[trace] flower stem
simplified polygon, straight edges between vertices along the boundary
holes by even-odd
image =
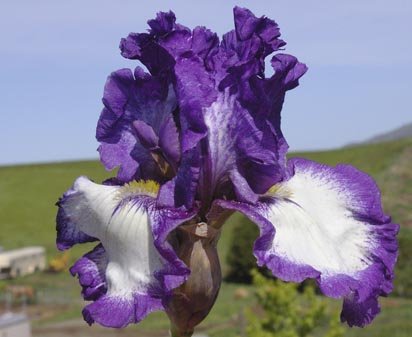
[[[171,323],[170,333],[171,337],[191,337],[193,334],[194,330],[188,331],[182,331],[172,324]]]

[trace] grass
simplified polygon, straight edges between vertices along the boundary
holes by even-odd
[[[335,165],[339,163],[347,163],[353,165],[359,169],[368,173],[376,179],[379,179],[381,173],[385,172],[399,157],[404,151],[412,146],[412,138],[406,138],[397,141],[375,144],[361,145],[354,147],[348,147],[340,149],[328,151],[306,152],[298,152],[289,154],[292,157],[302,157],[331,165]]]
[[[85,161],[83,162],[73,162],[50,164],[0,167],[0,245],[7,249],[30,245],[41,245],[45,247],[49,258],[57,254],[55,246],[55,220],[57,208],[54,206],[59,197],[71,186],[75,178],[82,174],[96,181],[102,181],[110,176],[97,161]],[[73,255],[77,256],[82,249],[76,248]]]
[[[48,259],[58,254],[55,248],[55,217],[57,209],[54,205],[61,194],[70,187],[76,177],[83,174],[98,182],[102,181],[110,176],[97,161],[84,161],[49,164],[0,167],[0,245],[7,249],[28,245],[41,245],[47,248]],[[412,217],[410,209],[412,202],[412,138],[399,141],[328,151],[291,154],[333,165],[343,162],[352,164],[372,175],[377,181],[382,190],[385,209],[394,216],[395,221],[402,224],[401,235],[412,236]],[[412,329],[412,300],[389,299],[384,302],[384,309],[374,325],[363,330],[358,329],[347,330],[346,337],[379,336],[406,337]],[[238,320],[245,306],[250,305],[252,299],[234,300],[234,295],[238,286],[223,283],[221,292],[215,307],[203,325],[211,336],[237,336],[240,328]],[[80,290],[76,281],[67,274],[51,274],[37,273],[11,282],[19,284],[30,284],[40,291],[52,293],[64,292],[68,297],[76,299],[66,311],[56,314],[52,320],[61,320],[71,318],[78,318],[82,303],[78,300]],[[239,214],[235,214],[229,220],[223,231],[219,246],[223,272],[227,270],[225,260],[232,238],[237,234],[232,231],[234,223],[243,219]],[[139,331],[167,328],[167,319],[163,313],[157,313],[148,317],[139,327],[133,328]],[[91,244],[73,249],[71,260],[78,258],[81,254],[90,249]],[[0,288],[5,285],[7,281],[0,281]]]
[[[381,299],[382,310],[373,323],[365,328],[349,328],[345,327],[345,337],[371,337],[369,336],[378,337],[409,337],[412,330],[412,299],[388,298],[386,299]]]

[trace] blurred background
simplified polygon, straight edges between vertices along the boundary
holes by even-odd
[[[86,175],[98,182],[116,174],[104,170],[98,161],[95,127],[102,107],[101,99],[106,78],[113,70],[126,67],[134,68],[139,63],[121,58],[118,42],[130,32],[144,32],[147,28],[146,21],[154,17],[157,11],[174,10],[178,22],[190,27],[204,25],[220,35],[233,28],[232,8],[236,5],[247,7],[258,16],[265,15],[277,22],[287,43],[286,52],[296,56],[310,68],[298,88],[288,93],[282,115],[283,130],[293,154],[329,164],[350,163],[372,175],[381,187],[385,209],[400,226],[400,254],[393,296],[382,300],[382,313],[371,326],[364,329],[349,329],[338,324],[340,302],[317,296],[310,283],[297,288],[267,280],[265,270],[249,274],[256,264],[250,250],[258,231],[246,220],[236,213],[225,226],[219,247],[225,280],[215,307],[198,330],[210,336],[259,336],[263,317],[270,322],[270,314],[261,299],[270,299],[269,303],[284,313],[299,330],[295,335],[332,336],[409,336],[412,326],[412,116],[410,101],[412,84],[412,45],[409,40],[412,29],[412,2],[399,0],[295,1],[280,0],[264,1],[129,1],[87,0],[60,1],[0,0],[0,335],[9,328],[7,337],[124,336],[167,336],[168,323],[164,313],[151,314],[141,325],[116,330],[88,327],[81,317],[82,302],[78,282],[68,274],[68,267],[91,246],[76,248],[65,254],[55,249],[55,202],[78,175]],[[299,317],[305,317],[306,326],[299,326]],[[282,331],[272,330],[272,336],[281,336]],[[20,262],[10,267],[11,260]]]

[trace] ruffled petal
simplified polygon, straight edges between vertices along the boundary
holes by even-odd
[[[149,21],[149,33],[137,34],[133,33],[121,41],[120,47],[123,56],[141,61],[154,76],[162,76],[172,79],[178,107],[177,113],[182,155],[184,164],[177,172],[177,176],[186,176],[188,171],[199,171],[197,188],[189,188],[195,195],[184,197],[185,200],[200,199],[206,209],[210,207],[211,199],[218,197],[234,197],[238,200],[251,202],[257,200],[259,194],[265,193],[270,186],[285,179],[286,156],[287,144],[280,129],[280,112],[286,91],[296,86],[300,77],[305,73],[306,67],[291,56],[279,54],[271,60],[276,73],[270,78],[264,78],[265,57],[286,45],[280,38],[278,24],[265,17],[256,17],[247,9],[234,7],[235,30],[225,34],[220,43],[216,34],[204,27],[196,27],[193,31],[176,23],[175,14],[160,12],[155,19]],[[141,126],[137,132],[145,142],[153,145],[155,138],[150,130]],[[167,187],[178,190],[187,190],[184,179],[175,178]],[[159,64],[164,53],[168,53],[163,65]],[[188,170],[187,163],[192,163],[194,168]]]
[[[182,261],[178,259],[172,248],[167,242],[167,235],[183,222],[188,220],[195,215],[177,209],[165,208],[159,209],[156,205],[156,197],[159,187],[153,182],[137,182],[122,186],[108,186],[96,184],[84,177],[79,177],[69,193],[64,194],[58,204],[60,213],[65,215],[57,217],[57,244],[60,249],[66,249],[74,244],[84,242],[84,237],[98,239],[101,243],[93,250],[77,261],[71,269],[73,275],[77,274],[82,288],[82,293],[85,299],[95,301],[83,309],[84,319],[90,324],[97,322],[102,325],[112,327],[123,327],[131,323],[137,323],[153,310],[164,310],[163,301],[170,296],[171,290],[182,284],[188,276],[189,271]]]
[[[111,74],[106,83],[103,101],[105,106],[101,114],[97,127],[96,137],[101,144],[99,148],[100,156],[103,163],[109,171],[119,166],[117,177],[120,181],[126,182],[136,179],[152,179],[161,182],[167,178],[164,171],[169,167],[174,171],[180,158],[180,151],[179,136],[172,116],[177,104],[173,88],[167,79],[151,76],[138,67],[134,74],[128,69],[122,69]]]
[[[158,12],[156,18],[148,21],[150,28],[149,33],[130,33],[126,38],[122,38],[120,44],[120,48],[122,56],[129,59],[137,59],[145,65],[152,75],[167,74],[171,72],[175,63],[175,56],[185,51],[190,43],[190,37],[191,33],[189,29],[176,23],[176,18],[174,13],[170,11],[168,12]]]
[[[78,275],[80,285],[82,286],[82,294],[85,300],[95,300],[106,294],[107,290],[106,276],[105,273],[107,268],[108,260],[107,254],[101,243],[90,252],[86,254],[76,262],[70,269],[70,271],[73,276]]]
[[[277,24],[272,20],[265,17],[258,18],[249,10],[245,8],[234,7],[235,28],[237,36],[240,41],[245,41],[251,39],[254,34],[259,37],[263,44],[263,55],[266,56],[273,52],[278,50],[286,44],[284,41],[279,38],[281,34]]]
[[[385,296],[392,290],[393,270],[397,255],[397,246],[396,235],[400,226],[392,223],[390,218],[384,214],[381,206],[380,193],[374,181],[367,175],[347,165],[339,165],[335,168],[302,159],[293,159],[288,162],[290,179],[274,186],[268,192],[256,205],[252,205],[223,201],[217,202],[222,207],[238,210],[244,213],[261,227],[261,236],[255,243],[254,252],[260,265],[265,265],[278,277],[286,281],[300,282],[307,278],[316,278],[321,290],[325,295],[336,298],[344,297],[344,302],[341,319],[350,325],[363,326],[371,322],[379,311],[378,296]]]
[[[284,45],[284,41],[279,39],[280,33],[276,23],[264,17],[257,18],[248,10],[236,7],[234,11],[235,23],[235,30],[226,34],[217,49],[214,44],[206,44],[208,53],[200,56],[193,47],[179,58],[176,58],[175,72],[176,80],[176,93],[181,111],[183,151],[194,148],[197,144],[202,158],[199,187],[200,199],[207,204],[212,197],[228,197],[235,193],[237,200],[252,202],[257,199],[257,195],[266,192],[269,187],[285,178],[286,156],[287,144],[280,129],[280,112],[286,91],[296,86],[300,77],[305,73],[306,67],[290,56],[279,54],[276,59],[282,60],[281,65],[273,61],[276,72],[269,80],[264,77],[264,58]],[[232,188],[227,188],[227,181],[232,181]]]

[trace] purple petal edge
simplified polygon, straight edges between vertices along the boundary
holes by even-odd
[[[79,282],[82,287],[82,294],[85,300],[94,301],[83,309],[82,313],[85,321],[90,325],[96,322],[102,326],[116,328],[122,328],[130,324],[139,322],[152,312],[160,310],[164,310],[163,302],[167,294],[167,289],[176,284],[181,283],[182,278],[174,275],[173,284],[165,282],[161,285],[148,289],[147,293],[134,293],[132,299],[124,299],[120,297],[107,295],[107,285],[105,273],[108,264],[106,253],[102,245],[100,244],[90,252],[86,254],[75,263],[70,269],[70,273],[74,276],[78,276]],[[168,272],[164,271],[165,275]]]
[[[152,272],[153,279],[147,284],[147,288],[130,289],[130,292],[124,295],[114,292],[110,293],[110,283],[107,279],[107,268],[109,264],[109,258],[102,243],[79,259],[70,269],[71,274],[78,277],[84,299],[94,302],[85,307],[83,311],[84,319],[90,324],[96,322],[104,326],[120,328],[132,323],[137,323],[153,311],[162,310],[171,295],[171,291],[185,282],[190,272],[186,266],[178,257],[170,245],[166,240],[170,232],[183,222],[189,220],[196,214],[196,210],[189,212],[172,208],[157,208],[156,199],[145,195],[126,196],[112,212],[117,212],[120,207],[127,204],[133,207],[144,207],[150,218],[151,230],[153,237],[153,244],[164,263]],[[83,212],[90,212],[91,204],[86,204],[88,199],[84,195],[89,188],[87,184],[93,184],[95,190],[96,186],[85,177],[81,177],[76,181],[71,189],[58,201],[59,213],[65,215],[58,217],[58,243],[63,247],[68,248],[77,243],[85,242],[84,233],[75,230],[80,226],[79,222],[83,220],[82,216]]]
[[[259,208],[268,207],[261,202],[256,205],[237,202],[220,200],[215,203],[220,207],[239,211],[246,215],[260,227],[260,236],[255,243],[254,252],[259,265],[266,265],[276,277],[286,281],[300,282],[308,278],[315,278],[322,292],[327,296],[335,298],[344,298],[341,320],[351,326],[363,327],[371,322],[380,311],[378,296],[386,296],[391,292],[398,247],[396,237],[399,230],[399,225],[392,223],[390,217],[384,214],[381,204],[381,197],[379,189],[371,177],[349,165],[340,165],[332,167],[303,159],[291,159],[288,163],[288,170],[292,172],[301,169],[325,170],[347,183],[346,187],[356,194],[356,202],[362,207],[355,212],[354,216],[369,223],[376,242],[371,252],[373,263],[353,277],[343,274],[330,277],[324,276],[318,271],[307,265],[297,265],[279,256],[267,254],[275,234],[275,227],[259,212]]]
[[[56,241],[56,245],[59,250],[66,250],[70,248],[74,245],[78,243],[82,243],[91,242],[97,241],[97,239],[90,236],[77,229],[73,224],[64,209],[64,204],[71,201],[70,200],[76,193],[74,186],[65,192],[61,198],[57,201],[56,206],[58,206],[58,212],[56,218],[56,228],[57,234]]]
[[[92,250],[76,261],[74,265],[69,269],[72,276],[78,275],[79,282],[82,287],[82,295],[85,300],[94,300],[104,295],[107,291],[105,272],[108,263],[105,250],[101,244],[99,244]]]
[[[154,311],[164,310],[161,299],[145,294],[135,294],[132,300],[121,299],[104,295],[94,302],[85,307],[82,312],[85,321],[90,325],[96,322],[106,327],[119,328],[123,328],[130,324],[139,322],[145,318],[149,314]]]

